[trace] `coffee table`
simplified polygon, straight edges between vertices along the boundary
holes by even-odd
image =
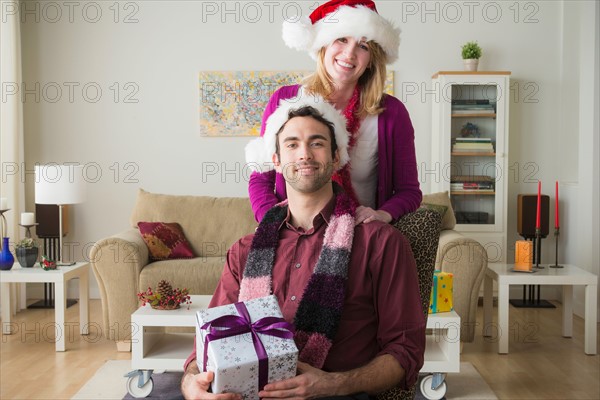
[[[564,268],[551,268],[545,264],[543,269],[534,269],[534,273],[514,272],[510,271],[515,267],[511,264],[489,263],[487,267],[484,279],[484,336],[496,336],[499,340],[499,354],[508,354],[509,326],[509,285],[553,285],[562,286],[563,320],[563,337],[572,337],[573,313],[573,285],[585,285],[585,341],[584,350],[586,354],[593,355],[597,354],[597,294],[598,276],[573,265],[564,265]],[[498,281],[498,331],[492,335],[492,294],[494,280]]]
[[[79,262],[72,266],[61,266],[54,270],[45,271],[37,265],[31,268],[23,268],[16,261],[13,268],[7,271],[0,271],[1,297],[2,334],[9,335],[18,332],[19,326],[11,322],[11,308],[10,283],[55,283],[55,289],[55,348],[57,352],[66,350],[66,336],[67,332],[65,321],[67,282],[72,279],[79,278],[80,335],[85,335],[89,334],[89,262]]]

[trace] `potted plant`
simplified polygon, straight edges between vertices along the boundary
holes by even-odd
[[[482,50],[476,42],[472,41],[468,42],[462,46],[462,55],[464,66],[465,71],[477,71],[478,65],[478,61],[482,54]]]
[[[16,255],[19,262],[21,266],[26,268],[30,268],[34,266],[37,260],[38,256],[38,250],[37,243],[34,239],[30,238],[25,238],[20,241],[16,243],[15,248]]]

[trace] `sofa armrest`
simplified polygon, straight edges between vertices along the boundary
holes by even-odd
[[[461,317],[461,340],[465,342],[473,342],[476,320],[476,313],[480,288],[488,263],[487,253],[484,247],[477,241],[466,237],[455,230],[446,230],[441,232],[436,263],[436,269],[454,274],[453,285],[453,298],[454,308]]]
[[[90,252],[90,261],[99,286],[101,297],[103,314],[104,334],[106,338],[113,340],[120,340],[131,339],[131,314],[140,306],[136,295],[139,291],[139,278],[141,271],[149,262],[149,254],[148,249],[137,229],[131,229],[103,239],[95,243]]]

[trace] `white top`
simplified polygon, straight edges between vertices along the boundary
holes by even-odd
[[[351,178],[352,184],[361,205],[377,209],[376,198],[377,187],[378,145],[378,116],[374,115],[370,115],[363,120],[359,129],[356,145],[350,150],[351,170]]]
[[[544,268],[540,269],[533,268],[534,272],[530,273],[522,272],[513,272],[514,265],[510,264],[496,263],[489,263],[487,267],[486,274],[499,282],[510,284],[534,284],[565,285],[582,285],[597,284],[598,276],[574,265],[563,264],[563,268],[550,268],[550,264],[543,264]]]

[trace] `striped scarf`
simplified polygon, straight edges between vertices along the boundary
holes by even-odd
[[[294,339],[299,350],[299,360],[318,368],[322,368],[338,328],[345,297],[345,288],[354,232],[354,223],[355,207],[349,196],[341,191],[336,196],[336,202],[333,214],[325,231],[323,246],[313,273],[305,289],[294,320],[296,330]],[[279,242],[279,228],[287,216],[288,210],[287,201],[283,201],[267,212],[256,230],[246,264],[240,289],[239,302],[272,294],[272,271]]]

